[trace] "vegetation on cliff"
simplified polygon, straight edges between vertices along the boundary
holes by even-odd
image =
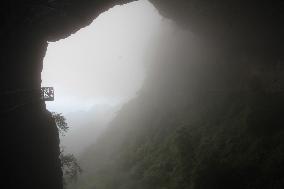
[[[281,124],[283,120],[282,115],[284,104],[284,100],[280,92],[268,91],[261,79],[262,75],[251,78],[251,70],[247,70],[248,76],[238,77],[243,69],[241,62],[236,66],[234,56],[225,60],[219,58],[214,51],[215,56],[205,57],[201,54],[195,53],[185,59],[181,56],[176,56],[175,62],[162,55],[158,58],[165,58],[161,62],[157,61],[149,67],[147,80],[137,97],[127,103],[118,113],[111,123],[107,131],[92,145],[85,152],[79,159],[85,172],[73,188],[80,189],[195,189],[217,189],[240,188],[244,189],[263,188],[279,189],[284,187],[283,173],[284,163],[284,130]],[[177,51],[181,52],[187,48]],[[209,65],[205,63],[209,60]]]

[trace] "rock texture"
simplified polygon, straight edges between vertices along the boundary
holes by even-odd
[[[21,188],[62,189],[59,155],[59,145],[58,132],[55,125],[46,109],[44,103],[39,100],[39,91],[41,80],[42,61],[47,47],[47,41],[55,41],[66,37],[88,24],[102,12],[113,6],[130,2],[130,0],[27,0],[18,1],[12,0],[0,7],[1,24],[0,36],[1,40],[1,109],[2,143],[4,147],[2,154],[5,175],[2,182],[8,184],[8,189]],[[215,1],[205,0],[150,0],[163,15],[176,21],[182,26],[187,27],[213,46],[223,51],[225,56],[235,59],[247,59],[244,67],[251,67],[255,72],[257,82],[268,90],[272,83],[271,79],[275,72],[267,73],[274,65],[282,65],[283,59],[283,29],[284,5],[283,1],[264,2],[246,1],[242,0],[236,1],[219,0]],[[274,90],[279,92],[283,83],[281,77]]]
[[[41,83],[42,62],[47,48],[47,41],[54,41],[68,36],[82,27],[87,25],[100,13],[106,10],[114,5],[114,1],[69,1],[26,0],[22,1],[10,1],[5,5],[1,5],[1,29],[0,33],[1,41],[1,91],[1,137],[4,148],[2,152],[2,162],[4,165],[2,171],[4,174],[2,184],[7,185],[7,189],[29,188],[30,189],[62,189],[62,175],[61,166],[59,158],[59,138],[57,129],[55,124],[50,117],[50,113],[46,110],[45,105],[40,99],[40,95],[39,91]]]

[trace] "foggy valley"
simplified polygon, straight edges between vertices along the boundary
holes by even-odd
[[[27,188],[32,189],[284,189],[284,130],[283,126],[284,98],[283,35],[284,5],[282,1],[269,2],[239,1],[147,0],[130,1],[49,0],[37,1],[31,0],[20,2],[10,1],[3,11],[4,26],[0,33],[3,44],[1,55],[1,98],[1,122],[4,146],[3,161],[4,183],[9,185],[7,189]]]
[[[244,188],[248,185],[259,186],[255,179],[262,177],[264,173],[255,172],[252,167],[257,167],[259,162],[257,149],[262,148],[261,142],[248,146],[257,134],[267,134],[266,128],[261,126],[268,119],[273,119],[278,113],[268,107],[254,112],[256,98],[252,99],[249,94],[255,94],[261,99],[274,103],[274,99],[262,94],[257,90],[267,90],[265,83],[259,84],[262,80],[254,73],[262,70],[252,63],[249,70],[244,59],[234,59],[234,55],[223,56],[227,50],[216,48],[214,42],[203,41],[199,36],[192,33],[189,28],[182,28],[172,21],[161,17],[157,10],[148,1],[140,1],[116,7],[101,15],[91,25],[68,38],[49,45],[44,65],[43,84],[53,84],[57,90],[57,99],[48,105],[51,111],[61,111],[67,119],[69,130],[60,140],[65,152],[74,154],[83,171],[74,178],[67,180],[67,189],[112,189],[203,188],[211,188],[212,183],[219,188]],[[272,165],[263,172],[278,170],[276,162],[272,163],[275,154],[280,153],[275,151],[270,155]],[[256,121],[255,116],[263,115],[263,122]],[[64,70],[59,67],[69,67]],[[247,184],[247,178],[252,180]],[[282,143],[279,148],[283,149]]]

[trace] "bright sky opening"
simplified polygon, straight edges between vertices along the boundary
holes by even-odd
[[[95,105],[101,104],[116,105],[125,102],[134,96],[141,87],[145,76],[145,54],[150,45],[150,41],[158,34],[161,29],[162,18],[152,4],[145,0],[141,0],[121,6],[117,6],[102,14],[94,20],[92,24],[84,28],[67,38],[56,42],[50,42],[44,60],[44,67],[42,73],[42,86],[52,86],[55,90],[55,102],[47,102],[47,108],[52,111],[67,113],[76,111],[87,110]]]

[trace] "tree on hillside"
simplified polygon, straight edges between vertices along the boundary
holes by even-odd
[[[64,188],[66,188],[67,183],[74,182],[76,182],[78,177],[82,172],[82,170],[76,158],[73,154],[65,154],[64,151],[64,147],[61,147],[61,151],[60,155],[61,165],[63,173],[63,180]],[[52,112],[51,114],[56,124],[60,134],[64,137],[66,133],[69,129],[66,119],[61,113]]]

